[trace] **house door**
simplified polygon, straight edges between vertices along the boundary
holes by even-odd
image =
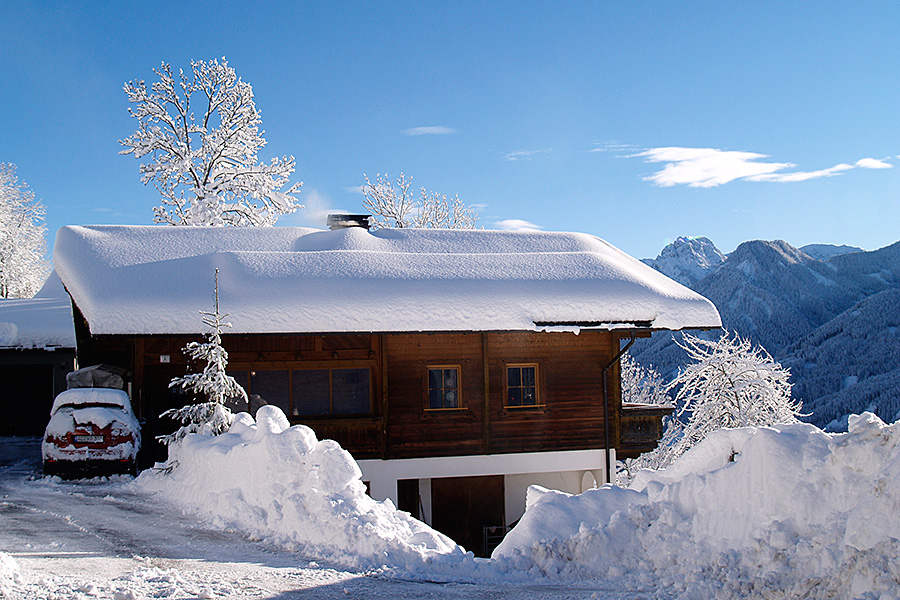
[[[485,528],[504,526],[504,477],[500,476],[488,476],[448,478],[432,478],[432,519],[434,528],[447,535],[477,556],[486,556],[492,548],[485,548],[484,535]]]

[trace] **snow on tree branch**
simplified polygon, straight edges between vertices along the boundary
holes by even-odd
[[[247,402],[247,393],[237,381],[226,373],[228,358],[227,352],[222,345],[221,337],[223,328],[230,328],[231,324],[225,321],[229,314],[222,315],[219,311],[218,284],[218,269],[216,269],[215,284],[215,312],[200,311],[203,323],[208,327],[205,342],[189,342],[183,350],[191,361],[205,361],[206,365],[202,372],[189,374],[172,380],[168,387],[178,387],[206,397],[208,402],[187,405],[179,409],[171,409],[164,412],[160,416],[167,416],[182,423],[182,427],[172,434],[158,438],[168,445],[181,439],[189,433],[198,433],[210,435],[217,435],[228,431],[233,421],[233,414],[224,404],[236,398]]]
[[[235,225],[272,226],[282,214],[291,213],[302,207],[294,196],[303,184],[295,183],[282,192],[295,168],[294,156],[274,158],[268,163],[258,162],[257,153],[266,143],[260,130],[261,118],[255,106],[251,85],[240,80],[224,58],[220,61],[192,61],[190,74],[180,70],[176,76],[167,62],[153,72],[161,79],[148,88],[144,81],[130,81],[123,86],[130,103],[129,113],[140,122],[139,130],[119,142],[126,148],[119,153],[150,159],[139,167],[144,185],[152,182],[161,195],[162,205],[154,208],[154,222],[167,224],[212,226]]]
[[[652,366],[645,367],[636,362],[627,352],[622,357],[620,362],[622,394],[622,403],[659,405],[670,404],[671,400],[668,394],[669,387],[662,377]]]
[[[39,291],[51,270],[46,257],[46,228],[44,223],[45,211],[43,206],[24,182],[19,182],[14,164],[0,163],[0,298],[29,298]]]
[[[677,418],[669,417],[666,429],[657,449],[625,464],[625,479],[629,479],[635,470],[641,468],[664,469],[715,429],[795,423],[801,414],[801,405],[791,398],[790,371],[779,364],[763,347],[753,347],[749,339],[741,338],[738,334],[726,333],[717,340],[707,340],[687,334],[683,334],[683,342],[678,342],[693,362],[683,369],[670,385],[670,390],[677,390],[675,398],[678,409]]]
[[[374,183],[365,175],[366,184],[362,188],[365,199],[362,204],[373,216],[372,222],[374,228],[422,228],[471,229],[475,227],[478,216],[474,208],[466,205],[460,201],[458,195],[448,200],[447,196],[433,192],[429,193],[422,187],[418,199],[410,190],[412,178],[401,173],[399,178],[393,183],[387,175],[377,175]]]

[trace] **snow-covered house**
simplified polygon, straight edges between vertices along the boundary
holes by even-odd
[[[153,429],[162,410],[186,403],[167,384],[187,371],[181,348],[204,332],[198,311],[213,309],[215,268],[219,270],[219,304],[233,326],[224,342],[230,355],[229,370],[249,391],[251,412],[262,402],[280,406],[293,422],[308,424],[321,437],[335,438],[357,458],[374,497],[387,498],[474,549],[480,548],[484,526],[507,526],[523,513],[527,486],[534,483],[574,493],[607,479],[606,464],[656,445],[663,408],[621,405],[618,361],[622,342],[660,330],[720,327],[719,315],[712,303],[594,236],[571,233],[342,228],[331,231],[297,228],[222,228],[95,226],[62,228],[57,235],[53,261],[73,301],[80,362],[118,365],[130,371],[134,407]]]
[[[42,435],[49,418],[51,406],[56,394],[66,389],[66,374],[75,368],[75,339],[71,302],[54,271],[34,298],[0,300],[0,379],[3,383],[0,395],[0,435]]]

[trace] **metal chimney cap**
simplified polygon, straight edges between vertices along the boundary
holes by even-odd
[[[329,214],[327,217],[327,225],[330,230],[334,230],[351,227],[361,227],[366,229],[370,229],[370,215],[333,214]]]

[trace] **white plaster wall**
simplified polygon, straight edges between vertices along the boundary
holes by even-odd
[[[359,464],[363,474],[363,480],[370,482],[370,495],[377,500],[389,499],[397,505],[397,481],[401,479],[415,479],[419,481],[419,490],[423,507],[423,520],[430,525],[432,515],[431,479],[445,477],[459,477],[493,475],[504,475],[506,523],[511,523],[524,515],[526,492],[529,485],[537,485],[574,494],[582,492],[586,484],[596,482],[601,485],[605,480],[604,465],[606,453],[602,450],[592,450],[468,456],[389,460],[360,460]],[[615,465],[615,451],[610,449],[610,461]]]

